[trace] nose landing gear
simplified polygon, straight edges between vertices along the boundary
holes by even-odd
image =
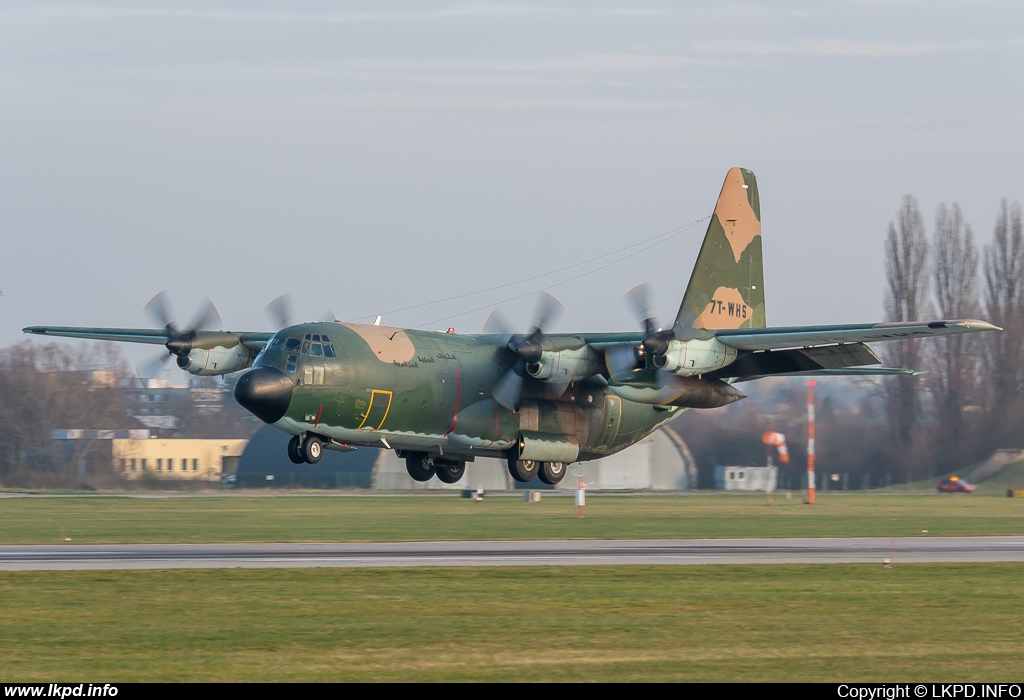
[[[296,464],[308,463],[309,464],[316,464],[321,460],[324,448],[323,443],[319,438],[313,435],[307,435],[304,440],[298,435],[292,437],[288,444],[287,451],[288,456],[291,461]]]

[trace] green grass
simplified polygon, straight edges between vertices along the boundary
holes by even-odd
[[[0,682],[247,681],[543,681],[1016,681],[1024,664],[1024,593],[1020,585],[1024,564],[898,565],[888,571],[879,565],[417,568],[401,569],[252,569],[76,572],[0,572]]]
[[[978,494],[895,495],[820,492],[815,506],[802,505],[799,493],[789,499],[777,492],[774,506],[766,508],[763,494],[707,494],[688,496],[588,496],[585,519],[579,521],[572,498],[545,496],[540,503],[524,503],[518,498],[486,498],[480,503],[455,497],[233,497],[136,499],[120,497],[0,499],[0,544],[58,543],[69,536],[73,543],[128,543],[255,542],[595,538],[600,539],[837,536],[905,536],[928,530],[930,535],[1024,535],[1024,500]]]
[[[1007,489],[1024,489],[1024,461],[1019,461],[1008,465],[996,474],[977,485],[976,494],[991,494],[1005,497]]]

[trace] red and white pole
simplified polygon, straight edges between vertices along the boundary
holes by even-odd
[[[808,426],[807,465],[808,494],[806,504],[815,504],[815,423],[814,400],[814,386],[816,386],[816,382],[812,380],[807,382],[808,391],[807,398]]]
[[[586,485],[582,477],[578,477],[578,487],[576,493],[576,503],[578,510],[578,519],[584,519],[585,493]]]

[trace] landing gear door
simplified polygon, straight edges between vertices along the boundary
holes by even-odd
[[[610,447],[613,443],[618,434],[621,421],[621,398],[611,394],[606,394],[604,404],[604,414],[597,446]]]

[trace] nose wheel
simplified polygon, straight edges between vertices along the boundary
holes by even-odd
[[[324,448],[323,443],[320,439],[312,435],[307,436],[305,440],[301,440],[299,435],[292,437],[288,444],[287,451],[288,456],[291,462],[298,464],[306,463],[311,464],[315,464],[319,462],[322,457]]]

